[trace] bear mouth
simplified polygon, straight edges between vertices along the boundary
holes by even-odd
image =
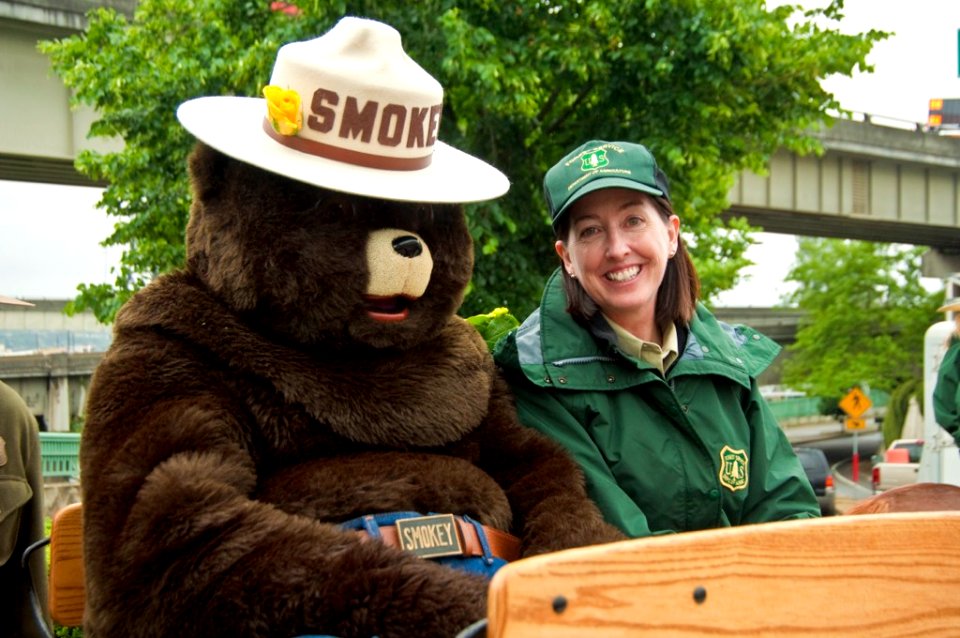
[[[392,296],[380,296],[366,295],[364,298],[364,308],[367,315],[375,321],[387,323],[403,321],[408,317],[410,304],[416,299],[404,295]]]

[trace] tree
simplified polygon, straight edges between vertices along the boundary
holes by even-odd
[[[767,11],[763,0],[517,0],[338,1],[304,0],[295,6],[264,0],[142,0],[130,22],[108,9],[92,12],[86,33],[41,45],[77,101],[90,104],[101,114],[91,133],[124,138],[126,148],[114,154],[84,153],[77,162],[82,173],[109,183],[100,206],[120,220],[105,244],[127,244],[114,285],[81,285],[73,309],[92,308],[101,320],[109,321],[122,301],[151,278],[182,263],[189,196],[184,164],[193,140],[175,123],[175,106],[188,98],[216,94],[256,95],[268,80],[276,49],[284,42],[317,36],[346,14],[375,17],[395,26],[404,36],[405,49],[443,84],[446,92],[440,138],[499,166],[512,180],[511,192],[501,200],[467,207],[478,257],[463,315],[505,306],[522,317],[537,304],[543,280],[557,262],[540,186],[543,172],[569,149],[590,138],[642,140],[655,153],[672,182],[672,194],[708,297],[735,284],[752,231],[742,218],[725,223],[718,218],[738,170],[763,171],[772,152],[783,147],[803,154],[817,149],[808,129],[829,122],[825,110],[839,106],[818,82],[830,74],[869,70],[864,57],[884,33],[840,34],[843,1],[799,16],[790,5]]]
[[[787,347],[788,358],[784,361],[783,380],[785,384],[814,396],[842,398],[852,387],[867,383],[869,387],[891,393],[906,380],[922,378],[924,339],[927,328],[939,318],[936,309],[942,301],[943,292],[930,293],[922,286],[920,261],[924,248],[835,239],[801,238],[796,262],[786,278],[800,285],[787,300],[807,313],[799,325],[795,343]]]

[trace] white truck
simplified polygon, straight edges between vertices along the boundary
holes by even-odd
[[[874,493],[881,492],[892,488],[917,482],[924,444],[923,439],[898,439],[893,441],[884,454],[883,459],[874,461],[872,468],[872,484]]]
[[[900,439],[891,444],[882,461],[873,464],[872,479],[875,493],[904,484],[920,482],[942,483],[960,485],[960,452],[954,440],[935,420],[932,397],[940,364],[946,351],[947,339],[956,326],[955,321],[942,321],[934,324],[927,330],[924,340],[924,402],[922,439]],[[904,452],[903,448],[907,448],[907,461],[902,463]],[[900,452],[890,452],[896,448],[901,448]],[[960,287],[960,277],[956,283]]]

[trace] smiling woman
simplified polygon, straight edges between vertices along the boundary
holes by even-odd
[[[668,181],[648,148],[636,143],[593,140],[571,151],[545,174],[544,187],[561,265],[547,282],[540,308],[496,345],[495,356],[512,387],[521,421],[555,439],[572,453],[583,469],[589,492],[609,522],[631,537],[818,516],[820,509],[803,469],[759,390],[756,378],[780,352],[777,344],[748,327],[722,324],[699,301],[699,279],[683,242],[680,219],[673,211]]]
[[[78,284],[112,281],[111,269],[119,263],[120,247],[103,248],[99,244],[112,233],[112,221],[95,206],[102,193],[101,188],[5,181],[0,181],[0,199],[3,203],[2,218],[0,222],[0,269],[5,292],[18,297],[32,299],[42,298],[65,299],[75,297]]]

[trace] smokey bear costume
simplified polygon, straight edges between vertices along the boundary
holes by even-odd
[[[86,638],[145,636],[292,636],[312,633],[342,636],[451,636],[486,615],[487,578],[402,549],[369,531],[344,528],[345,521],[393,512],[454,513],[466,541],[471,529],[489,541],[483,564],[494,562],[494,540],[516,535],[521,556],[622,538],[588,500],[578,468],[556,445],[518,424],[510,397],[479,334],[457,315],[474,257],[461,203],[499,197],[509,185],[494,168],[435,139],[443,93],[438,83],[404,54],[398,32],[378,22],[346,17],[321,38],[280,48],[266,98],[203,97],[180,106],[179,121],[200,140],[189,161],[193,195],[185,268],[157,279],[132,298],[117,315],[114,343],[94,375],[81,450],[87,595]]]

